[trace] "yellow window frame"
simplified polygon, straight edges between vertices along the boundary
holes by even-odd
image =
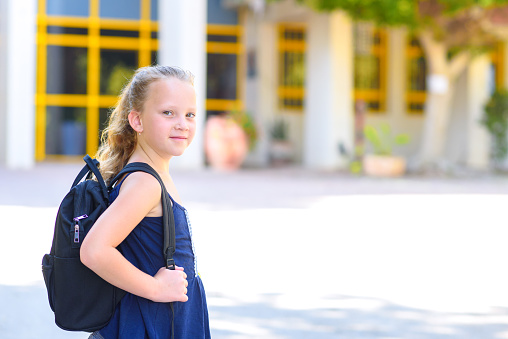
[[[378,102],[378,108],[376,109],[368,108],[369,113],[380,113],[386,111],[387,65],[387,43],[388,35],[386,29],[378,28],[374,28],[372,33],[374,39],[378,39],[378,43],[372,45],[370,54],[379,60],[379,88],[375,89],[369,89],[355,88],[353,96],[355,101],[362,100],[368,104],[370,102]]]
[[[221,42],[207,41],[206,48],[207,54],[237,54],[237,64],[236,95],[237,100],[221,99],[206,99],[206,111],[219,111],[244,110],[244,104],[242,98],[242,86],[243,80],[242,76],[244,68],[244,64],[242,56],[244,55],[243,35],[244,33],[243,26],[235,25],[207,24],[207,35],[226,36],[232,36],[236,38],[236,42]]]
[[[296,84],[286,85],[285,81],[287,74],[285,74],[284,59],[285,54],[289,53],[295,56],[295,59],[302,58],[305,68],[305,58],[306,44],[305,40],[306,30],[306,26],[302,24],[286,23],[282,23],[277,26],[279,64],[278,71],[278,87],[277,91],[279,106],[282,109],[300,113],[303,112],[303,102],[305,95],[305,90],[304,85]],[[289,39],[284,38],[287,31],[291,31],[301,34],[303,38],[301,40]],[[287,105],[285,100],[292,100],[302,103],[301,105]]]
[[[427,95],[425,90],[411,90],[409,85],[411,81],[411,77],[414,75],[410,73],[409,65],[411,61],[419,59],[425,55],[420,45],[411,43],[416,38],[410,35],[407,40],[406,47],[407,72],[406,83],[406,93],[405,97],[406,107],[406,111],[410,114],[423,114],[424,110],[422,109],[411,109],[412,105],[419,105],[423,107],[425,103]],[[426,77],[426,73],[424,76]]]
[[[138,50],[138,67],[151,65],[151,53],[158,50],[158,40],[151,37],[152,32],[158,30],[158,23],[150,20],[151,3],[157,0],[140,0],[141,20],[105,19],[99,17],[99,0],[90,0],[90,17],[82,17],[50,16],[46,14],[46,0],[38,0],[39,11],[37,15],[37,62],[35,103],[36,101],[36,123],[35,156],[37,161],[44,160],[47,156],[45,152],[46,140],[47,106],[86,107],[86,152],[94,155],[98,148],[99,130],[99,109],[114,107],[119,97],[107,95],[100,95],[100,49],[106,49]],[[87,48],[87,94],[78,95],[72,94],[47,94],[46,82],[47,78],[47,49],[49,45],[68,47],[82,47]],[[56,26],[88,29],[88,35],[58,34],[47,33],[47,26]],[[139,31],[139,38],[100,36],[100,29],[128,30]]]
[[[491,61],[495,68],[495,72],[494,77],[496,89],[504,88],[505,66],[505,60],[504,43],[499,41],[496,45],[490,55]]]

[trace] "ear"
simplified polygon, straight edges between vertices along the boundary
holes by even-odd
[[[135,132],[140,133],[143,131],[142,121],[141,119],[140,112],[133,110],[132,109],[128,116],[129,123],[134,130]]]

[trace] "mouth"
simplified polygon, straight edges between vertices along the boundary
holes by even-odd
[[[187,140],[187,137],[181,136],[171,136],[170,139],[177,140]]]

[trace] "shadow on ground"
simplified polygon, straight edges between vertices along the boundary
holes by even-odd
[[[210,315],[212,321],[213,338],[311,338],[315,339],[342,338],[348,339],[365,338],[409,338],[413,339],[426,338],[508,338],[508,309],[500,308],[488,314],[465,314],[441,313],[405,307],[377,299],[345,296],[331,296],[319,302],[307,306],[296,298],[282,295],[264,295],[256,301],[235,301],[216,295],[209,295]]]

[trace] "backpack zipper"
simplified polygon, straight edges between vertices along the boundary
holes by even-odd
[[[80,242],[80,238],[79,234],[80,230],[79,221],[83,219],[88,217],[89,216],[85,214],[74,218],[72,219],[75,221],[74,232],[74,243],[78,243]]]

